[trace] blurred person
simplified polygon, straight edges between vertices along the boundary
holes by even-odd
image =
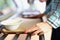
[[[14,4],[13,0],[0,0],[0,8],[1,12],[6,13],[4,12],[9,13],[9,9],[10,10],[14,11],[15,10],[16,10],[15,4]],[[7,10],[8,12],[6,12]]]
[[[43,16],[44,11],[45,13],[46,5],[46,1],[40,2],[42,1],[36,0],[27,0],[29,5],[30,5],[29,9],[28,10],[32,12],[33,10],[33,13],[28,14],[30,16],[24,17],[27,18],[35,18],[39,17],[40,18],[42,14]],[[34,13],[35,12],[40,12],[38,13]],[[26,14],[27,16],[27,12]]]
[[[36,9],[37,11],[42,12],[38,14],[39,15],[40,14],[40,16],[42,15],[45,10],[46,7],[46,2],[45,1],[44,2],[41,2],[39,0],[31,0],[31,1],[27,0],[24,1],[24,0],[13,0],[14,3],[15,3],[15,6],[16,6],[16,11],[15,14],[10,17],[9,17],[9,19],[12,19],[18,17],[19,16],[23,17],[23,18],[36,18],[37,14],[34,14],[34,15],[30,14],[31,16],[29,17],[29,16],[25,17],[22,16],[24,11],[28,11],[29,10],[30,11],[31,8],[31,11],[35,11]],[[29,4],[32,3],[32,6]],[[25,14],[24,15],[27,15],[27,13]],[[38,2],[38,4],[36,4]],[[39,6],[39,5],[41,5]],[[29,1],[29,2],[28,2]],[[41,6],[41,7],[40,7]],[[22,15],[21,15],[22,14]]]
[[[4,15],[0,16],[0,21],[2,21],[6,19],[7,19],[13,15],[16,10],[16,7],[13,1],[14,0],[0,0],[0,15],[2,13]]]

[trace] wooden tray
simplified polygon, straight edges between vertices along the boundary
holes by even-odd
[[[19,27],[18,29],[11,31],[5,28],[2,29],[2,32],[6,34],[17,34],[24,33],[24,30],[28,28],[29,27]]]

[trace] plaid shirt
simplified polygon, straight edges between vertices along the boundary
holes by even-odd
[[[52,27],[56,29],[56,28],[60,27],[60,0],[52,0],[50,4],[49,5],[46,10],[48,10],[46,12],[49,16],[50,14],[50,16],[47,21]]]

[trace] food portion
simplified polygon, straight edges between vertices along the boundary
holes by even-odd
[[[13,19],[9,19],[1,22],[1,24],[5,25],[5,28],[9,30],[13,30],[18,28],[19,24],[23,21],[19,18],[15,18]]]
[[[3,31],[8,32],[23,32],[25,29],[30,27],[40,22],[40,19],[28,19],[20,18],[16,18],[10,21],[4,22],[2,22],[0,23],[5,25],[5,29],[4,27]],[[7,30],[6,31],[6,29],[7,29]]]

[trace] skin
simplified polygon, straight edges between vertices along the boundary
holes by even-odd
[[[28,29],[25,29],[25,33],[31,33],[31,35],[36,35],[34,34],[42,35],[50,30],[52,30],[52,28],[49,24],[45,22],[40,22],[42,23],[37,23],[37,24],[33,26]]]
[[[52,26],[49,24],[45,22],[39,22],[41,23],[37,23],[37,24],[33,26],[28,29],[25,30],[25,33],[30,33],[32,37],[33,36],[37,34],[40,36],[44,35],[44,40],[51,40],[52,30]]]

